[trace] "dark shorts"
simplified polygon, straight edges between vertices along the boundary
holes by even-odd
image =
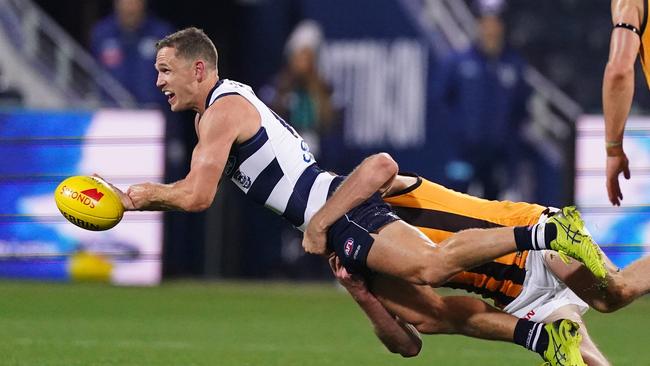
[[[327,241],[329,249],[335,252],[340,259],[342,264],[350,273],[365,274],[369,273],[366,263],[368,254],[374,242],[371,233],[377,233],[379,229],[386,225],[400,219],[392,210],[389,204],[385,203],[379,193],[376,193],[363,203],[350,211],[338,220],[329,228],[327,236]]]

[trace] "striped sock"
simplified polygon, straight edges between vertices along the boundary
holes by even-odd
[[[557,237],[557,230],[556,226],[552,224],[548,225],[543,223],[539,223],[532,226],[522,226],[514,228],[515,241],[518,251],[533,250],[539,250],[550,249],[550,242]]]
[[[549,336],[544,326],[546,324],[533,322],[525,319],[520,319],[515,327],[514,338],[514,343],[521,345],[525,348],[536,352],[542,355],[549,345]]]

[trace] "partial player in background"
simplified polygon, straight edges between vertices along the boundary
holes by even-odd
[[[624,151],[623,145],[624,129],[631,108],[634,92],[634,83],[635,79],[634,70],[637,55],[641,55],[641,61],[647,82],[650,82],[650,49],[642,46],[650,44],[650,32],[646,32],[648,0],[611,0],[611,6],[612,22],[614,27],[611,35],[609,57],[604,74],[602,92],[606,139],[605,143],[607,156],[606,169],[608,198],[613,205],[619,205],[623,197],[620,187],[618,177],[622,172],[626,179],[630,179],[629,161]]]
[[[589,305],[601,312],[611,312],[620,309],[650,291],[650,256],[640,259],[621,271],[608,261],[608,286],[603,288],[588,270],[575,261],[566,264],[554,251],[540,252],[524,252],[508,255],[455,276],[443,286],[471,291],[494,300],[495,306],[519,318],[540,322],[549,323],[561,318],[568,318],[580,323],[583,340],[581,347],[582,355],[589,365],[610,365],[591,339],[581,318]],[[384,198],[404,220],[416,226],[434,242],[442,242],[456,231],[472,228],[485,228],[516,225],[532,225],[546,220],[554,214],[553,210],[538,205],[521,202],[508,202],[490,201],[455,192],[444,187],[416,176],[399,175]],[[366,282],[374,295],[364,293],[366,283],[360,278],[352,278],[337,265],[333,269],[339,280],[357,299],[364,298],[360,305],[373,302],[366,296],[373,296],[394,315],[403,320],[408,319],[423,333],[440,333],[457,332],[465,326],[476,330],[489,328],[472,327],[473,322],[488,323],[481,311],[493,312],[477,303],[472,305],[460,297],[442,298],[427,287],[413,286],[397,279],[376,275],[367,278]],[[390,348],[412,348],[413,345],[386,345]],[[464,313],[469,305],[479,310],[471,314]],[[509,340],[498,336],[489,339]],[[501,322],[507,324],[507,318]]]

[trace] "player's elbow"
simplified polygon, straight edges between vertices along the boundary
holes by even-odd
[[[388,350],[393,353],[398,354],[405,358],[415,357],[420,353],[422,346],[421,340],[418,339],[400,344],[392,345],[387,345]]]
[[[374,172],[376,176],[380,176],[387,180],[396,175],[399,169],[398,165],[392,157],[387,153],[378,153],[368,158],[369,160],[370,169]]]
[[[213,200],[213,196],[201,193],[194,193],[189,195],[188,195],[185,207],[185,211],[190,212],[201,212],[207,210],[211,205]]]
[[[619,82],[631,79],[634,77],[634,65],[616,61],[610,61],[606,66],[604,78],[611,82]]]
[[[197,212],[201,212],[206,210],[211,206],[209,203],[202,201],[197,201],[195,202],[189,203],[184,211],[196,213]]]
[[[592,307],[598,311],[604,313],[609,313],[617,311],[631,302],[636,297],[629,288],[623,284],[612,283],[607,287],[605,296],[604,296],[597,301],[593,301]]]
[[[412,342],[409,346],[404,348],[400,354],[401,356],[405,358],[409,358],[417,356],[420,352],[422,347],[422,342],[419,340]]]

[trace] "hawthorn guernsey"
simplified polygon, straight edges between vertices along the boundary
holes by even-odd
[[[55,200],[57,207],[65,218],[76,226],[89,230],[96,231],[100,231],[110,229],[119,223],[123,214],[123,207],[121,201],[110,186],[99,178],[86,176],[74,176],[66,179],[60,183],[55,192]]]

